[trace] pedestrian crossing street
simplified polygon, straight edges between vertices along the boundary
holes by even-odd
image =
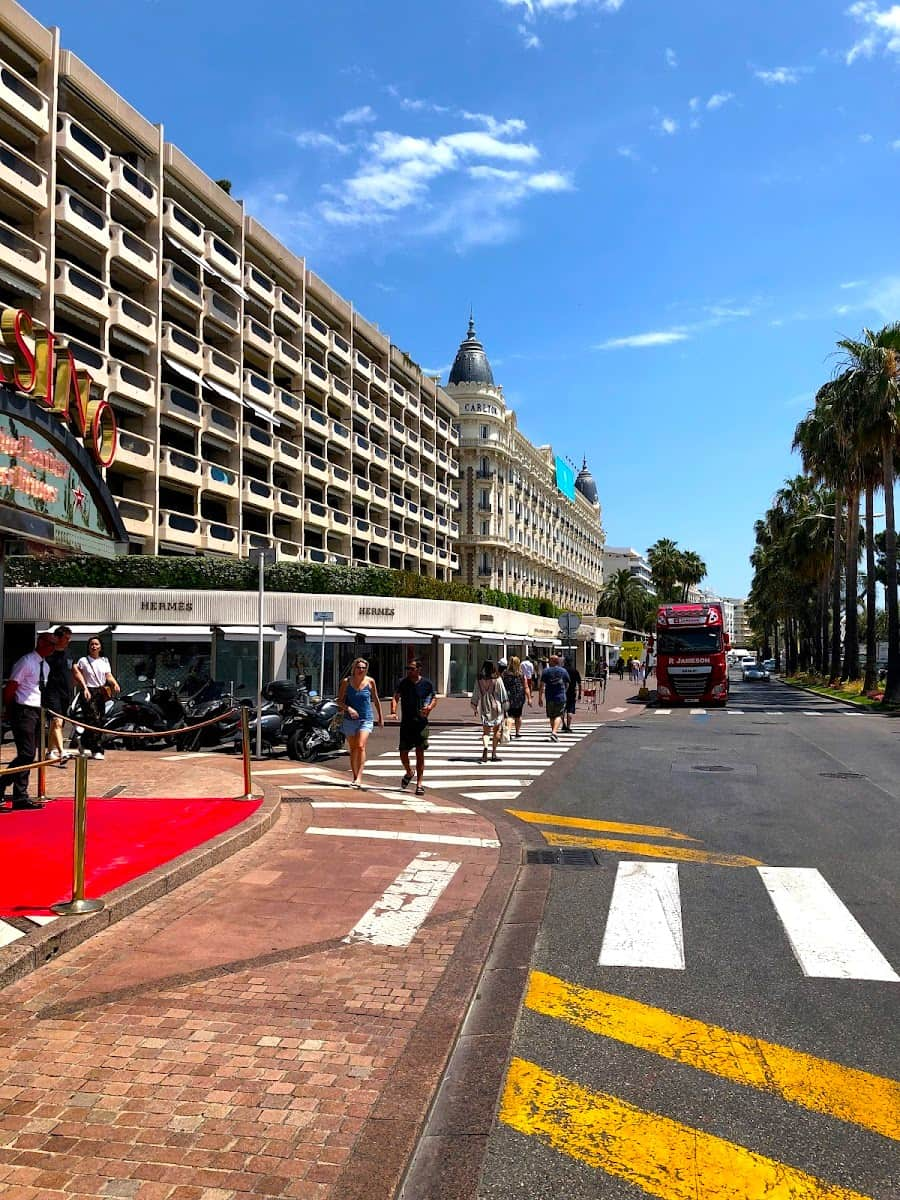
[[[576,722],[572,733],[560,733],[558,743],[549,740],[549,725],[546,719],[533,718],[522,722],[522,737],[498,748],[499,762],[481,763],[481,735],[479,726],[432,730],[425,758],[424,784],[427,790],[453,790],[470,799],[482,800],[511,801],[578,743],[602,726],[603,722]],[[396,749],[367,760],[365,778],[370,787],[386,786],[398,780],[398,759]]]

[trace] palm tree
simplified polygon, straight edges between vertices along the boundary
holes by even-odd
[[[616,572],[601,590],[597,612],[601,615],[613,617],[623,621],[634,629],[642,628],[648,605],[649,595],[640,580],[626,569],[621,569]]]
[[[886,603],[888,618],[888,666],[884,697],[886,703],[900,703],[900,601],[898,595],[897,541],[894,498],[895,473],[894,460],[900,428],[900,323],[893,323],[876,332],[865,328],[860,339],[842,339],[837,343],[845,356],[844,363],[846,370],[863,399],[863,411],[858,441],[860,445],[877,448],[880,455],[883,479],[885,514]]]
[[[670,539],[659,539],[647,550],[647,557],[651,570],[651,576],[660,602],[671,602],[675,599],[681,563],[681,555],[676,542]]]
[[[681,553],[678,578],[682,585],[682,601],[686,601],[691,587],[696,586],[706,577],[707,568],[705,563],[695,551],[685,551]]]

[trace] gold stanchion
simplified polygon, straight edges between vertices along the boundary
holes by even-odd
[[[105,906],[103,899],[84,899],[84,880],[86,829],[87,760],[80,756],[75,763],[74,837],[74,868],[73,893],[71,901],[53,905],[53,911],[61,915],[84,915],[102,910]]]
[[[42,802],[46,802],[50,798],[46,793],[46,765],[44,761],[47,756],[47,725],[46,712],[42,705],[40,709],[39,726],[39,764],[38,768],[37,799]]]
[[[254,801],[262,798],[262,793],[253,793],[251,769],[250,734],[248,709],[246,705],[242,705],[240,710],[244,781],[244,794],[234,799],[242,801]]]

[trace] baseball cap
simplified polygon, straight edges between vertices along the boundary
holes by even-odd
[[[497,665],[500,667],[505,667],[509,664],[506,658],[499,658],[497,661]]]

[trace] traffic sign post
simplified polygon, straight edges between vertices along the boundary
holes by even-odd
[[[558,618],[558,622],[561,633],[566,637],[568,645],[569,654],[571,657],[572,643],[572,638],[582,623],[579,614],[568,612],[563,614]]]
[[[321,639],[320,668],[319,690],[321,699],[324,699],[324,680],[325,658],[325,642],[326,624],[334,622],[334,615],[333,611],[317,611],[313,613],[314,622],[322,624]]]

